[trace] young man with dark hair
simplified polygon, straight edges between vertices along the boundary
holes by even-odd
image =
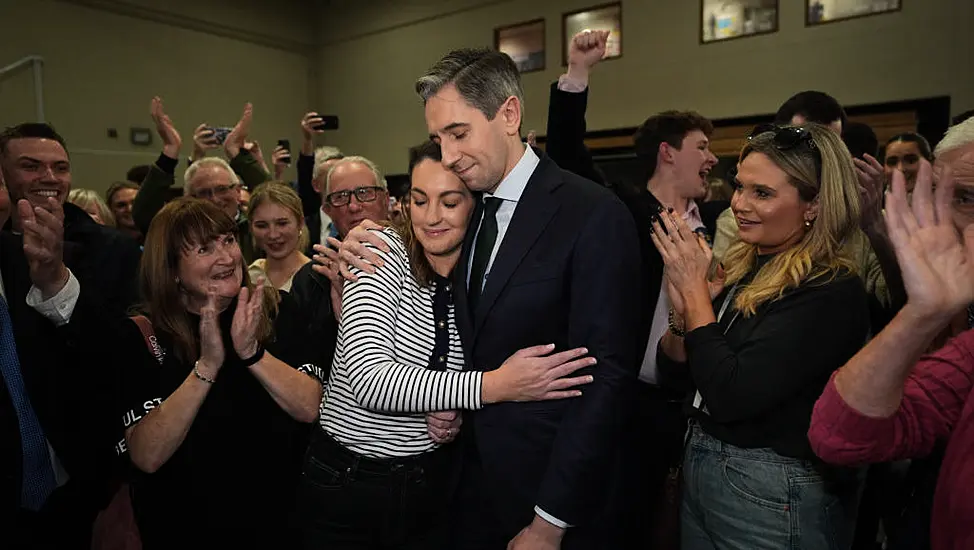
[[[782,125],[800,125],[810,122],[821,124],[828,127],[841,136],[847,120],[846,114],[840,103],[833,97],[823,92],[817,91],[803,91],[794,95],[784,102],[778,110],[775,117],[775,124]]]
[[[90,548],[94,517],[110,498],[110,482],[118,464],[113,449],[121,434],[110,427],[116,423],[112,406],[115,375],[101,368],[86,368],[85,362],[98,366],[98,357],[82,357],[54,326],[68,323],[78,299],[109,315],[122,315],[137,300],[136,275],[140,255],[137,243],[113,228],[98,225],[81,208],[66,202],[71,186],[71,162],[62,137],[47,124],[25,123],[0,133],[0,221],[5,225],[0,235],[0,325],[13,325],[0,328],[0,368],[4,382],[0,387],[0,464],[0,513],[7,521],[2,541],[13,548]],[[37,236],[47,243],[48,253],[37,257]],[[48,286],[56,291],[37,294],[35,286]],[[47,272],[46,285],[37,285],[40,272]]]

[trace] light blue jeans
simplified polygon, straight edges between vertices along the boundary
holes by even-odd
[[[681,550],[850,550],[853,541],[856,515],[863,479],[862,470],[830,467],[815,463],[781,456],[770,449],[745,449],[724,443],[709,435],[694,422],[685,453],[683,498],[681,508]]]

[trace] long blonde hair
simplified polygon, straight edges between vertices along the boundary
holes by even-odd
[[[788,149],[779,149],[774,143],[774,132],[766,132],[753,137],[745,146],[740,155],[740,163],[751,153],[762,153],[788,175],[788,181],[796,187],[803,202],[818,201],[818,216],[798,243],[777,255],[761,268],[750,282],[737,292],[734,305],[745,317],[753,315],[760,305],[779,299],[789,290],[809,281],[819,281],[824,284],[844,272],[855,274],[858,267],[842,248],[858,229],[860,214],[858,182],[851,154],[838,136],[825,126],[809,124],[802,127],[810,132],[821,161],[820,174],[816,167],[816,152],[804,143]],[[728,285],[738,283],[754,269],[758,255],[758,246],[740,241],[730,247],[724,259],[724,265]]]
[[[258,207],[266,203],[276,204],[288,210],[294,218],[299,231],[296,252],[304,253],[310,243],[309,231],[304,220],[302,203],[297,193],[289,184],[279,181],[269,181],[259,185],[252,193],[248,206],[249,216],[253,216]]]
[[[200,346],[190,315],[183,302],[181,286],[177,281],[179,264],[184,250],[228,234],[237,234],[237,223],[212,202],[188,197],[181,197],[166,204],[152,220],[146,236],[139,277],[143,301],[141,308],[153,324],[155,330],[172,337],[175,355],[180,361],[192,363],[199,357]],[[272,334],[272,318],[276,315],[278,295],[271,285],[265,285],[263,316],[257,329],[257,341],[265,345]],[[254,286],[242,259],[241,262],[243,284],[253,292]]]

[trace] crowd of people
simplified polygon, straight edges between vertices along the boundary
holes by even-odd
[[[974,547],[974,506],[965,491],[974,474],[971,462],[974,362],[974,118],[959,117],[935,147],[912,131],[878,144],[871,128],[848,121],[841,103],[824,92],[801,91],[781,104],[773,122],[750,131],[727,184],[713,181],[712,122],[695,111],[663,111],[644,120],[632,140],[641,172],[635,181],[610,181],[584,143],[591,73],[605,54],[607,32],[582,31],[571,39],[567,72],[551,85],[544,150],[523,136],[524,96],[517,67],[507,55],[487,49],[452,50],[416,80],[429,137],[409,150],[409,189],[396,198],[374,161],[317,143],[323,118],[313,111],[302,118],[296,182],[282,180],[292,152],[279,144],[267,162],[249,131],[257,110],[249,103],[226,136],[200,123],[187,158],[176,122],[157,96],[149,109],[163,148],[154,164],[135,167],[103,196],[73,184],[67,143],[49,124],[23,123],[0,133],[0,368],[0,421],[7,443],[0,455],[5,548],[233,548],[530,550],[571,549],[957,549]],[[172,193],[183,162],[182,197]]]

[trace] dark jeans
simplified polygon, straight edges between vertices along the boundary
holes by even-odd
[[[317,427],[306,455],[298,493],[298,501],[302,547],[309,549],[333,548],[345,550],[374,550],[397,549],[436,550],[445,547],[448,531],[446,522],[457,457],[449,446],[417,456],[397,459],[379,460],[361,456],[343,447],[321,429]]]

